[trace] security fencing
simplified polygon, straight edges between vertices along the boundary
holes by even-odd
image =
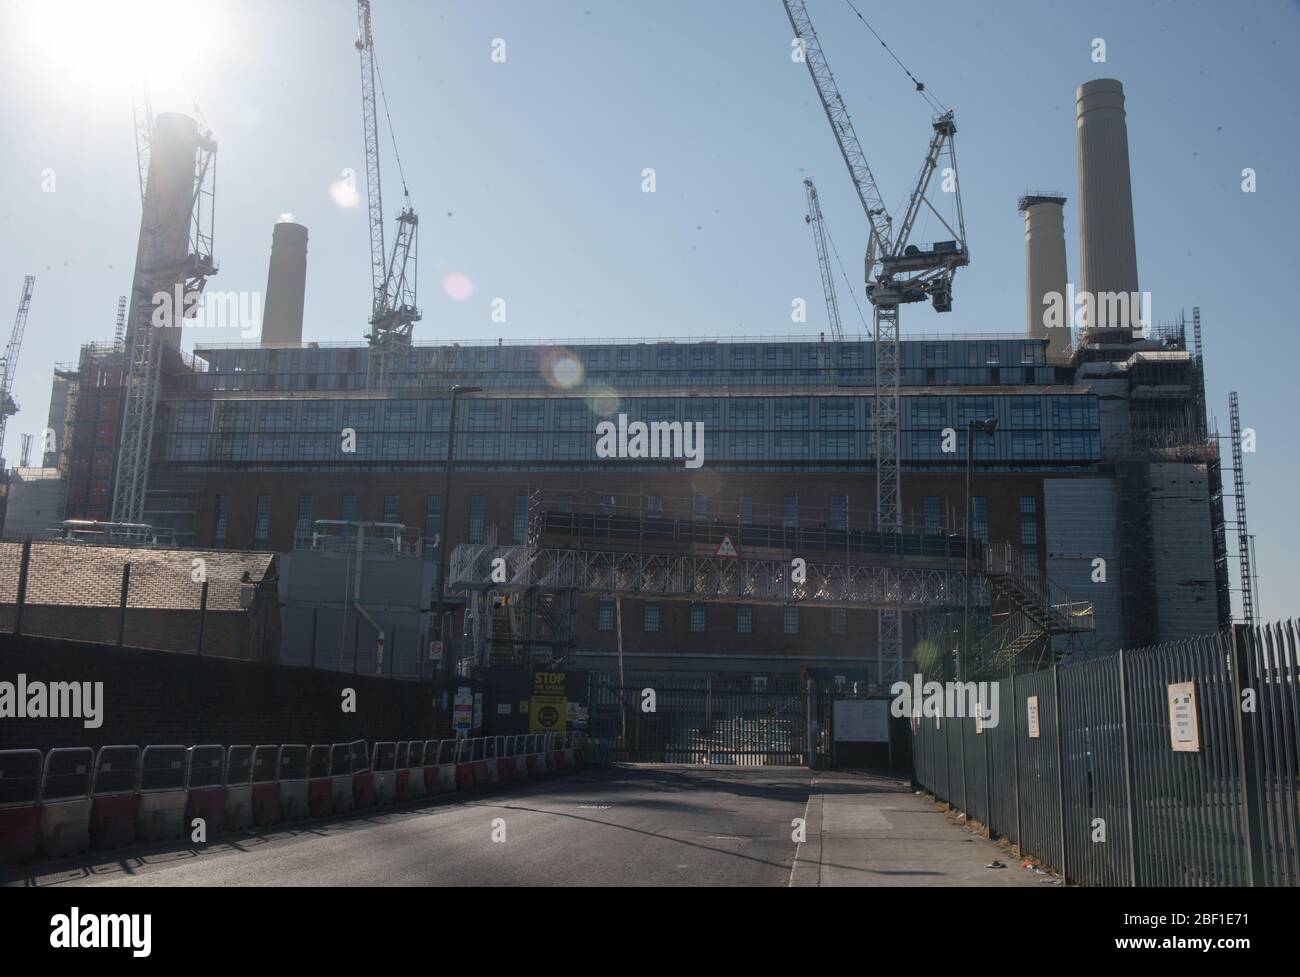
[[[1112,654],[987,682],[981,702],[994,708],[945,711],[914,702],[912,725],[916,783],[1073,882],[1089,885],[1193,886],[1300,885],[1300,621],[1286,621]]]

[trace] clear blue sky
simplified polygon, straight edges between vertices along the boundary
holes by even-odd
[[[421,217],[421,339],[769,335],[824,329],[815,255],[804,219],[803,177],[816,178],[829,226],[851,274],[858,276],[866,226],[804,67],[790,62],[790,29],[779,0],[427,2],[374,0],[376,43],[409,185]],[[943,2],[917,5],[857,0],[859,8],[932,91],[957,110],[959,157],[973,265],[959,276],[953,314],[908,308],[904,334],[1024,329],[1023,223],[1014,206],[1024,188],[1064,190],[1071,279],[1077,275],[1074,88],[1091,77],[1116,76],[1126,85],[1141,288],[1151,291],[1156,320],[1199,304],[1205,324],[1210,406],[1225,430],[1227,390],[1240,389],[1245,423],[1258,431],[1258,453],[1247,457],[1251,526],[1258,535],[1264,614],[1295,614],[1300,524],[1291,493],[1300,480],[1294,437],[1300,347],[1292,310],[1297,207],[1297,61],[1300,9],[1296,2]],[[188,110],[193,97],[218,139],[216,252],[222,266],[214,290],[263,290],[272,224],[285,211],[311,228],[305,337],[323,340],[359,340],[369,308],[366,207],[340,208],[328,191],[345,167],[363,173],[354,4],[347,0],[212,2],[205,20],[199,4],[4,2],[0,6],[0,179],[0,329],[5,337],[24,272],[38,280],[15,392],[24,411],[10,421],[6,458],[17,458],[19,433],[43,428],[54,362],[75,360],[78,343],[111,337],[116,297],[128,289],[139,217],[130,99],[135,43],[151,41],[155,110]],[[810,11],[889,205],[902,200],[928,139],[928,109],[842,0],[809,0]],[[440,287],[453,271],[473,282],[473,296],[457,302]],[[385,155],[386,210],[396,210],[399,186],[391,154]],[[790,323],[790,300],[809,299],[809,325]],[[490,323],[491,298],[507,299],[508,323]],[[1242,168],[1257,169],[1258,193],[1240,192]],[[658,192],[641,193],[642,168],[656,168]],[[1091,62],[1092,38],[1107,40],[1107,63]],[[506,63],[491,62],[493,38],[506,40]],[[54,170],[55,192],[41,191],[47,169]],[[131,24],[140,9],[154,29]]]

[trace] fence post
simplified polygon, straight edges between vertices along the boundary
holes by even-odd
[[[31,538],[29,537],[23,540],[17,589],[13,632],[16,637],[22,634],[22,622],[25,606],[30,560]]]
[[[985,826],[991,840],[994,833],[992,822],[991,798],[992,794],[992,764],[991,749],[992,729],[985,720],[982,734],[985,745],[985,779],[986,787]],[[977,728],[981,721],[977,718]],[[980,713],[985,712],[982,707]]]
[[[1064,794],[1065,772],[1064,767],[1063,731],[1059,674],[1059,666],[1054,663],[1052,667],[1056,736],[1058,792],[1060,860],[1060,868],[1062,879],[1068,881],[1068,872],[1066,838],[1066,812]]]
[[[1013,760],[1013,779],[1015,803],[1015,817],[1016,847],[1023,853],[1022,845],[1020,789],[1019,778],[1019,756],[1018,749],[1019,743],[1018,726],[1019,704],[1016,692],[1016,676],[1013,663],[1011,675],[1011,689],[1013,724],[1012,756]]]
[[[1136,800],[1134,791],[1133,770],[1132,741],[1128,700],[1128,679],[1125,653],[1122,646],[1118,653],[1118,664],[1120,675],[1120,701],[1124,756],[1124,783],[1127,817],[1127,832],[1129,885],[1137,886],[1136,817]]]
[[[129,590],[130,569],[131,563],[126,561],[123,565],[120,594],[118,630],[116,644],[121,649],[124,645],[124,636]]]
[[[200,658],[203,654],[206,614],[209,583],[205,580],[201,583],[200,599],[198,636],[197,643],[197,653]]]
[[[1233,625],[1231,633],[1230,645],[1234,724],[1237,758],[1244,804],[1243,830],[1246,849],[1247,885],[1261,884],[1264,877],[1264,857],[1262,841],[1262,819],[1256,724],[1252,723],[1248,730],[1242,708],[1242,690],[1247,687],[1254,688],[1258,700],[1260,691],[1253,681],[1253,643],[1250,629],[1244,625]],[[1249,731],[1252,747],[1247,750],[1246,739]]]

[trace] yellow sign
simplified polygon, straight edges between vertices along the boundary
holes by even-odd
[[[529,732],[534,733],[562,732],[566,729],[567,713],[567,702],[565,688],[565,674],[561,672],[536,672],[534,676],[533,687],[529,711]]]

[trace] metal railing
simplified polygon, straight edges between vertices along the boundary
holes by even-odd
[[[1071,881],[1083,884],[1157,886],[1300,885],[1300,621],[1286,621],[1112,654],[987,683],[985,699],[998,705],[985,724],[970,716],[912,717],[914,780],[923,787]]]

